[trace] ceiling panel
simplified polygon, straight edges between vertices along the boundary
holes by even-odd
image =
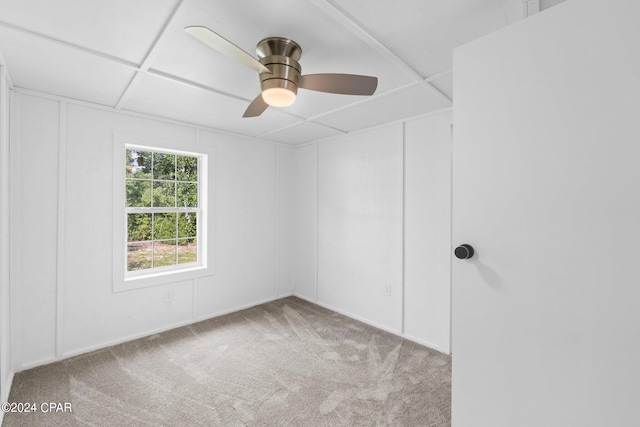
[[[360,39],[308,1],[294,0],[261,1],[247,0],[225,1],[195,0],[185,3],[175,18],[176,27],[181,28],[191,25],[203,25],[218,33],[255,57],[255,47],[258,41],[269,36],[280,36],[293,39],[302,46],[301,63],[303,74],[322,73],[343,73],[373,75],[379,77],[379,90],[384,91],[412,82],[411,78],[395,64],[389,62],[377,51]],[[235,62],[201,43],[182,31],[167,33],[161,52],[151,67],[170,74],[181,76],[209,87],[236,93],[245,98],[254,98],[259,90],[259,81],[255,72]],[[344,102],[337,102],[340,107]]]
[[[294,117],[273,109],[269,109],[259,118],[242,118],[243,113],[247,106],[245,102],[214,93],[150,74],[146,74],[140,80],[133,93],[122,106],[123,109],[146,113],[236,133],[243,135],[254,136],[266,133],[274,128],[279,128],[290,125],[299,121]]]
[[[302,89],[298,91],[295,103],[289,107],[284,108],[288,113],[305,118],[312,118],[318,115],[331,111],[342,108],[369,98],[365,96],[343,95],[326,93]],[[376,94],[382,93],[381,89],[377,89]]]
[[[107,54],[111,56],[138,63],[142,60],[178,1],[174,0],[111,0],[107,1],[63,0],[48,1],[40,0],[0,0],[0,21],[60,40]]]
[[[272,141],[295,145],[304,143],[323,138],[344,134],[344,132],[325,126],[311,122],[302,122],[261,136],[261,138]]]
[[[434,95],[433,91],[423,84],[416,83],[399,90],[377,97],[315,119],[320,123],[343,130],[352,131],[398,120],[450,107],[451,105],[442,98]]]
[[[103,58],[80,52],[66,46],[48,42],[43,39],[2,27],[0,27],[0,50],[5,60],[10,66],[10,72],[14,86],[66,97],[110,106],[114,106],[134,75],[134,70],[130,68]]]
[[[452,69],[452,50],[457,47],[521,19],[522,15],[522,2],[518,0],[458,0],[454,1],[432,0],[404,0],[400,3],[386,0],[331,0],[330,2],[354,18],[386,46],[425,77]]]
[[[522,0],[403,0],[399,2],[376,0],[121,0],[98,1],[78,0],[0,0],[0,59],[4,58],[10,77],[17,87],[198,124],[231,132],[295,144],[429,112],[451,106],[452,75],[438,75],[452,69],[452,48],[522,19]],[[182,28],[191,25],[207,26],[253,55],[256,43],[267,36],[285,36],[302,45],[302,74],[339,73],[374,75],[380,80],[374,97],[345,96],[300,90],[295,104],[282,109],[270,108],[261,116],[249,119],[241,117],[248,104],[259,94],[259,82],[255,72],[233,61],[188,35]],[[542,0],[542,9],[562,0]],[[435,75],[431,87],[420,80]]]

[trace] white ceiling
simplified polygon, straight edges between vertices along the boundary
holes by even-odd
[[[0,52],[15,87],[22,88],[176,120],[277,142],[297,144],[452,107],[452,49],[523,18],[523,0],[249,0],[0,0]],[[257,41],[269,36],[282,36],[293,39],[301,45],[303,74],[330,72],[373,75],[379,78],[378,90],[373,97],[337,95],[301,90],[294,105],[282,109],[270,108],[259,118],[241,118],[248,104],[259,92],[259,81],[255,72],[233,61],[196,40],[182,30],[187,25],[205,25],[253,55]],[[553,6],[563,0],[542,0],[542,8]]]

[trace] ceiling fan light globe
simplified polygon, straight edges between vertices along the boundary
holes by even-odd
[[[285,107],[293,104],[296,98],[296,94],[289,89],[276,87],[274,88],[268,88],[263,90],[262,95],[265,102],[271,106],[276,107]]]

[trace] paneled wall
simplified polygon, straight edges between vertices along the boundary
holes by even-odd
[[[446,114],[405,123],[405,165],[404,246],[404,334],[410,338],[446,352],[450,350],[451,276],[451,184],[452,174],[451,151],[451,114]]]
[[[451,113],[445,113],[322,141],[296,148],[294,154],[295,269],[296,295],[444,352],[450,352],[450,287],[451,125]]]
[[[293,284],[290,272],[292,241],[287,225],[291,222],[291,200],[292,148],[226,135],[175,123],[155,120],[24,93],[15,93],[13,110],[12,163],[18,176],[12,183],[12,278],[11,282],[12,366],[16,371],[63,357],[239,309],[292,293]],[[214,200],[209,201],[209,225],[213,224],[215,239],[208,245],[216,273],[212,276],[118,293],[112,292],[112,177],[114,173],[112,146],[114,133],[200,144],[213,149],[215,162],[209,176],[214,188]]]
[[[72,355],[232,311],[293,293],[305,298],[445,352],[449,352],[449,266],[448,210],[450,193],[450,114],[428,117],[294,148],[226,135],[173,122],[162,121],[18,91],[13,95],[11,153],[12,174],[11,193],[11,275],[12,369],[16,371]],[[215,187],[209,220],[216,236],[211,244],[215,275],[118,293],[112,292],[112,178],[114,171],[112,148],[114,133],[201,144],[214,150],[215,165],[209,176]]]
[[[0,64],[0,402],[7,402],[12,376],[10,366],[10,348],[9,285],[10,281],[9,268],[9,186],[10,173],[8,128],[9,124],[9,104],[8,83],[5,77],[5,67]],[[0,412],[0,424],[4,415]]]
[[[318,251],[317,242],[318,237],[317,216],[317,144],[311,144],[295,149],[294,155],[293,192],[294,202],[293,206],[294,216],[294,245],[295,249],[292,266],[292,274],[295,285],[295,295],[313,301],[317,300],[317,255]]]
[[[402,236],[402,194],[403,180],[402,159],[403,155],[402,126],[396,125],[373,131],[360,133],[344,138],[331,139],[318,145],[318,301],[386,328],[401,330]],[[389,289],[388,295],[383,291],[388,285]]]

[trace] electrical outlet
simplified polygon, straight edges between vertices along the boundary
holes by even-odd
[[[386,296],[391,296],[391,284],[386,284],[384,285],[383,294]]]
[[[165,295],[165,302],[168,303],[172,301],[173,300],[173,296],[172,291],[167,291]]]

